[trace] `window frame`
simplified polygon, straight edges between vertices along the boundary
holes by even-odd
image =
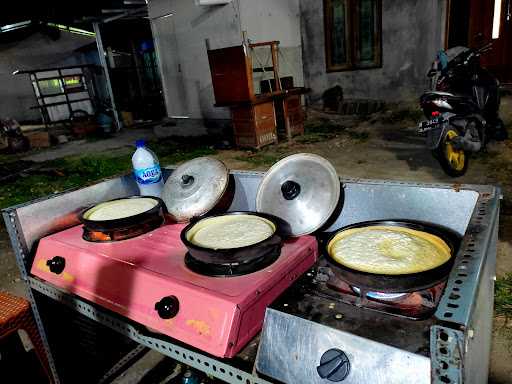
[[[378,68],[382,68],[382,0],[376,0],[376,12],[377,16],[375,21],[374,44],[373,48],[375,55],[374,61],[370,63],[361,63],[357,61],[360,54],[359,45],[359,25],[358,14],[359,0],[344,0],[346,8],[345,15],[345,42],[347,62],[343,64],[332,64],[332,41],[331,37],[333,32],[332,18],[332,2],[337,0],[323,0],[324,16],[324,42],[326,66],[326,72],[337,72]]]

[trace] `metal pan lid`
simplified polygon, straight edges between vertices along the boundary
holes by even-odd
[[[219,160],[208,157],[201,157],[188,161],[181,165],[170,175],[165,184],[162,194],[162,198],[166,205],[169,214],[178,222],[188,222],[191,218],[203,215],[215,207],[222,197],[227,188],[229,180],[229,172],[224,163]]]
[[[337,208],[340,196],[340,182],[335,169],[329,161],[315,154],[302,153],[289,156],[279,161],[270,168],[263,178],[258,188],[256,200],[256,211],[274,215],[286,221],[289,225],[289,236],[298,236],[311,233],[322,227],[330,218]]]

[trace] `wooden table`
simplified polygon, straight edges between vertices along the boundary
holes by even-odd
[[[304,134],[304,115],[301,100],[301,95],[306,91],[305,88],[294,88],[289,90],[284,90],[263,95],[255,96],[250,102],[216,104],[216,106],[229,106],[231,110],[235,140],[236,146],[244,148],[252,148],[259,149],[267,145],[277,143],[279,135],[287,140],[291,140],[293,136]]]

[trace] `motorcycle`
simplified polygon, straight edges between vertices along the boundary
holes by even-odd
[[[507,138],[507,132],[502,121],[499,117],[500,96],[499,89],[499,82],[496,78],[480,65],[480,56],[492,49],[492,42],[476,50],[460,47],[453,48],[445,52],[441,51],[428,74],[433,89],[424,93],[420,98],[420,105],[427,119],[419,124],[418,134],[426,136],[427,148],[431,150],[445,172],[452,177],[462,176],[467,171],[470,153],[476,153],[483,150],[490,139],[503,140]]]

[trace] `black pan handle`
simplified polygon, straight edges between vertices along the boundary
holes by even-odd
[[[189,187],[194,183],[195,179],[194,177],[190,175],[184,174],[181,178],[181,183],[183,187]]]
[[[281,185],[281,190],[283,197],[287,200],[292,200],[296,198],[300,193],[301,189],[300,185],[296,182],[291,180],[288,180]]]

